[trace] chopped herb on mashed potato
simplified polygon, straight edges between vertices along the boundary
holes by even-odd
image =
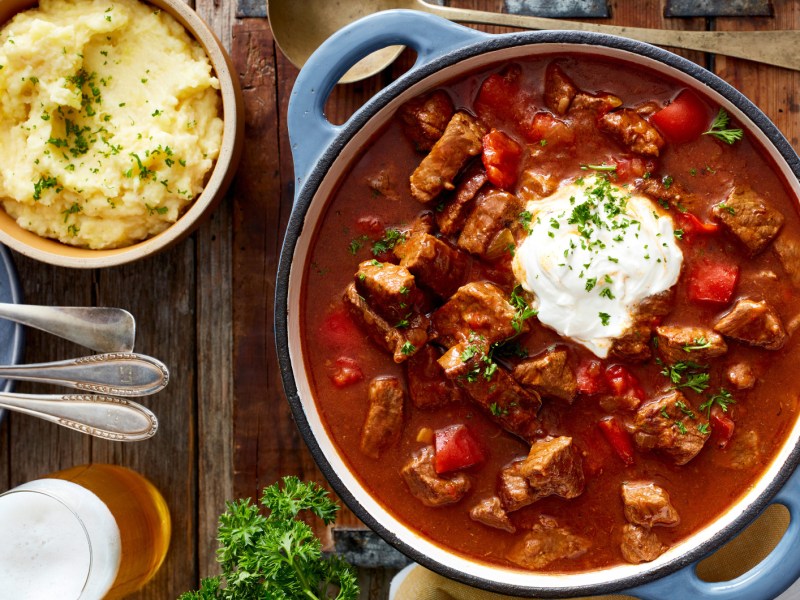
[[[204,51],[172,16],[135,0],[41,0],[38,8],[19,14],[0,31],[0,199],[6,211],[25,229],[67,244],[97,249],[126,246],[159,233],[171,225],[201,191],[206,177],[219,153],[222,135],[219,86]]]

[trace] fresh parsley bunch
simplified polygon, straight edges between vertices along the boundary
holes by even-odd
[[[217,559],[222,566],[222,575],[203,579],[199,590],[182,594],[178,600],[321,600],[325,599],[354,600],[360,595],[356,575],[350,566],[338,556],[323,557],[320,540],[316,538],[311,527],[297,517],[300,512],[308,510],[328,524],[334,520],[339,507],[328,496],[326,490],[312,482],[302,482],[296,477],[291,476],[283,478],[283,490],[278,483],[264,489],[261,503],[268,511],[267,517],[248,499],[227,503],[226,511],[220,516],[218,538],[220,543]]]

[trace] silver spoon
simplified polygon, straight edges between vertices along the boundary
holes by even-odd
[[[423,11],[458,22],[489,24],[541,30],[580,30],[617,35],[662,46],[681,48],[737,57],[800,71],[800,31],[789,30],[767,31],[701,31],[667,30],[607,25],[455,8],[435,5],[423,0],[333,0],[268,0],[267,8],[270,25],[277,45],[295,66],[301,67],[316,48],[333,33],[349,23],[374,12],[399,8]],[[344,75],[339,83],[348,83],[360,80],[379,72],[395,60],[402,50],[402,46],[391,46],[365,57]]]
[[[158,392],[168,384],[169,374],[167,367],[159,360],[145,355],[129,353],[108,353],[61,361],[26,365],[0,366],[0,378],[50,383],[85,391],[122,396],[143,396]]]
[[[134,349],[135,331],[135,320],[129,312],[120,308],[97,307],[58,307],[0,303],[0,317],[54,334],[99,352],[130,352]]]
[[[156,415],[144,406],[126,399],[100,395],[44,395],[5,393],[0,393],[0,407],[37,417],[94,436],[115,441],[138,441],[150,438],[156,433],[158,426]]]

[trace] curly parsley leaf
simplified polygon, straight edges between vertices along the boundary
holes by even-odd
[[[374,243],[371,250],[373,255],[376,256],[391,250],[399,243],[404,242],[406,238],[405,234],[399,230],[394,228],[385,229],[384,237]]]
[[[729,117],[726,111],[722,108],[720,108],[709,129],[702,135],[710,135],[728,144],[732,144],[743,138],[743,130],[739,128],[728,128],[729,122]]]
[[[326,490],[312,482],[301,482],[297,477],[283,478],[283,488],[277,483],[264,489],[261,503],[268,511],[267,517],[248,499],[230,502],[219,520],[217,561],[222,565],[222,575],[203,579],[199,590],[182,594],[178,600],[253,600],[267,598],[290,600],[298,599],[311,600],[354,600],[358,598],[359,590],[356,575],[350,566],[337,556],[323,557],[320,540],[316,538],[311,527],[297,517],[302,512],[307,510],[327,524],[334,521],[338,506],[328,498]]]

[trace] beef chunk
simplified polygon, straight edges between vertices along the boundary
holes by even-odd
[[[520,386],[505,369],[492,362],[487,356],[488,347],[479,342],[463,342],[454,346],[438,360],[447,376],[451,378],[465,391],[467,395],[506,430],[526,440],[532,439],[540,427],[536,417],[542,402],[539,395]]]
[[[730,365],[727,370],[726,376],[731,385],[738,390],[751,389],[755,385],[757,377],[751,364],[743,362]]]
[[[622,105],[622,100],[615,95],[604,93],[595,94],[579,93],[575,96],[570,109],[571,111],[586,110],[600,114],[604,114]]]
[[[558,527],[548,527],[537,524],[518,542],[512,546],[507,555],[509,561],[528,569],[540,569],[558,560],[577,558],[586,552],[591,546],[589,540],[573,533],[569,529]]]
[[[456,186],[452,195],[442,206],[440,211],[436,215],[436,221],[441,232],[445,235],[454,235],[460,232],[473,205],[473,201],[480,190],[489,179],[481,161],[476,159],[470,163]]]
[[[784,222],[784,217],[780,212],[768,206],[766,202],[754,191],[748,187],[735,187],[724,202],[713,207],[712,212],[747,248],[751,257],[759,254],[776,237]]]
[[[600,119],[599,128],[611,134],[632,152],[646,156],[658,157],[665,143],[659,132],[634,110],[630,109],[623,109],[603,115]]]
[[[536,200],[547,197],[553,194],[558,187],[558,179],[553,175],[549,173],[542,173],[532,169],[525,169],[520,177],[518,193],[519,197],[525,201]]]
[[[404,132],[414,143],[417,150],[424,151],[430,150],[443,134],[454,113],[454,106],[448,94],[442,90],[437,90],[430,94],[415,98],[402,105],[398,112],[402,122]]]
[[[412,355],[427,342],[427,331],[429,320],[424,315],[412,315],[407,328],[400,329],[392,326],[372,308],[359,294],[353,282],[346,288],[343,299],[345,306],[353,318],[370,336],[378,345],[393,354],[394,361],[399,364]]]
[[[726,336],[751,345],[763,347],[770,350],[780,349],[788,337],[778,313],[765,301],[756,302],[748,298],[738,300],[730,311],[718,319],[714,326],[714,330]]]
[[[677,465],[686,464],[698,454],[709,437],[701,431],[707,429],[708,421],[703,414],[693,410],[684,396],[677,390],[671,390],[667,394],[640,407],[634,419],[634,440],[638,448],[657,450],[671,457]]]
[[[414,276],[404,267],[372,260],[360,263],[355,278],[356,289],[361,296],[383,317],[393,324],[406,318],[412,310],[411,305],[416,300],[417,292]]]
[[[368,392],[369,407],[366,419],[362,429],[360,449],[363,453],[372,458],[378,459],[383,451],[395,443],[402,432],[403,424],[403,410],[405,393],[399,379],[395,377],[377,377],[370,381]]]
[[[775,240],[773,247],[785,271],[788,275],[790,280],[795,287],[800,289],[800,243],[785,233]]]
[[[574,400],[577,392],[577,381],[575,373],[569,363],[568,353],[566,349],[558,348],[549,351],[539,356],[524,360],[514,367],[513,376],[523,385],[531,387],[544,396],[554,397],[570,403]]]
[[[736,431],[725,452],[721,454],[723,458],[723,464],[730,468],[740,470],[749,470],[753,468],[764,460],[760,447],[760,442],[759,435],[756,431],[750,430]]]
[[[498,286],[486,281],[475,281],[462,286],[448,301],[431,315],[435,338],[447,347],[451,347],[457,343],[480,339],[488,346],[508,338],[516,334],[515,323],[523,331],[527,331],[527,322],[518,323],[516,308],[510,304],[502,290]]]
[[[468,216],[457,242],[459,248],[480,256],[485,255],[496,235],[502,230],[518,222],[518,218],[524,207],[520,199],[510,193],[495,189],[490,189],[476,199],[476,204]]]
[[[454,248],[444,241],[426,233],[422,233],[412,236],[404,243],[395,247],[396,254],[402,257],[400,265],[414,275],[419,283],[432,291],[441,298],[448,298],[466,281],[469,271],[471,260],[469,256]]]
[[[440,357],[440,352],[427,343],[424,347],[407,360],[407,378],[410,398],[415,408],[434,408],[451,403],[465,400],[465,392],[450,379],[446,377],[444,371],[437,361]]]
[[[673,296],[673,290],[668,290],[658,294],[652,295],[644,299],[636,308],[633,315],[633,324],[618,338],[614,342],[610,351],[612,355],[625,360],[639,362],[647,360],[651,357],[650,341],[652,336],[653,327],[665,315],[669,313]]]
[[[695,210],[699,207],[700,203],[699,199],[693,194],[686,191],[677,181],[673,181],[667,185],[663,179],[656,178],[640,179],[636,186],[639,191],[648,195],[661,205],[670,207],[680,211]]]
[[[672,326],[661,326],[656,328],[658,350],[665,362],[672,363],[689,360],[696,362],[703,362],[709,359],[720,356],[727,351],[727,346],[723,338],[712,330],[704,327]]]
[[[464,497],[471,487],[470,479],[463,472],[446,478],[437,475],[434,466],[435,452],[433,446],[426,446],[412,454],[411,459],[401,468],[401,474],[411,494],[427,506],[436,507],[456,503]]]
[[[411,175],[410,181],[412,197],[423,203],[430,202],[446,189],[454,189],[453,180],[470,157],[480,154],[482,150],[482,138],[487,132],[486,127],[466,112],[457,112],[449,122],[442,136],[434,145],[429,153]]]
[[[650,482],[623,482],[621,491],[624,507],[625,516],[629,523],[649,528],[657,525],[664,526],[676,526],[680,521],[679,515],[671,503],[669,495],[666,490]]]
[[[547,68],[545,73],[544,94],[545,104],[550,111],[560,116],[564,116],[569,109],[570,105],[578,90],[574,84],[558,65],[554,63],[550,63]]]
[[[499,498],[495,496],[482,500],[470,510],[470,516],[472,520],[493,528],[503,530],[512,533],[516,532],[516,528],[511,522]]]
[[[397,168],[394,164],[383,168],[376,173],[369,176],[366,181],[367,185],[378,195],[391,200],[396,201],[400,199],[398,193],[400,178],[397,173]]]
[[[510,512],[521,508],[549,495],[557,495],[567,499],[579,496],[583,491],[585,483],[581,458],[570,437],[563,436],[555,438],[549,438],[537,441],[532,445],[529,455],[525,459],[513,463],[501,471],[500,496],[506,509]]]
[[[624,559],[630,563],[635,564],[652,561],[659,557],[668,548],[659,539],[657,535],[649,529],[637,525],[627,524],[623,527],[621,550]]]

